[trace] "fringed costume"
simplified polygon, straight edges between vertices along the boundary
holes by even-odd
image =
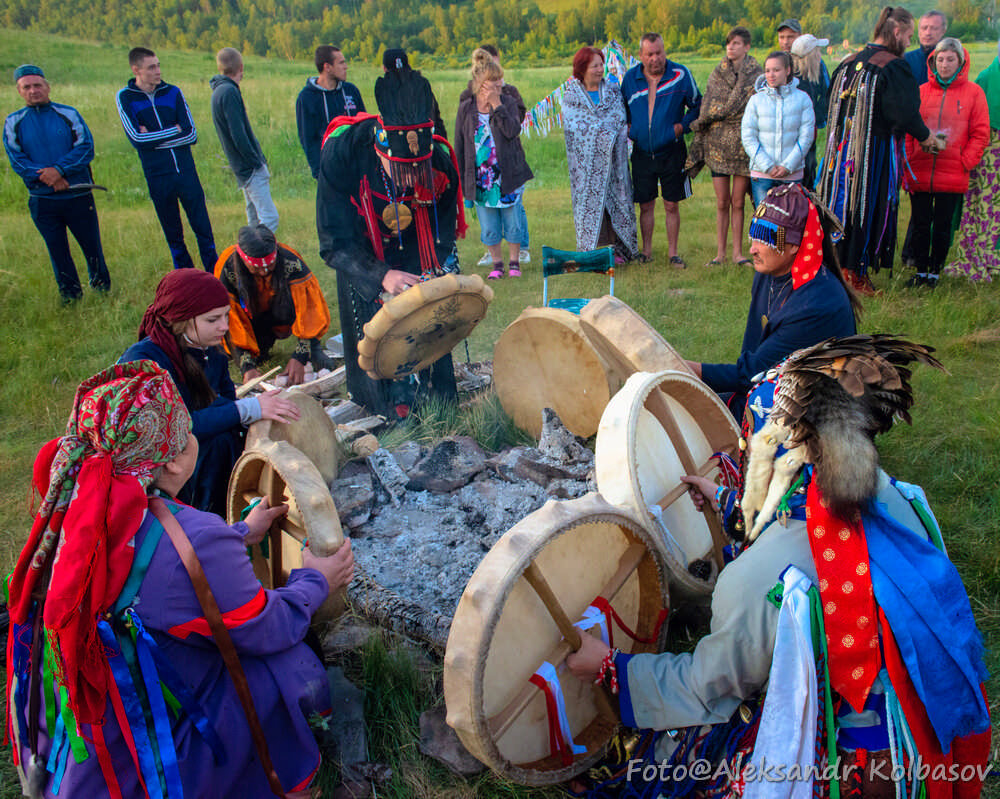
[[[920,488],[889,478],[879,467],[873,439],[898,417],[908,421],[912,397],[908,364],[917,361],[940,367],[927,348],[886,336],[857,336],[827,341],[792,355],[751,392],[743,429],[749,461],[727,470],[714,504],[741,519],[725,529],[738,531],[744,547],[719,575],[712,599],[711,630],[690,653],[625,655],[612,652],[611,671],[625,725],[660,731],[654,750],[629,766],[630,781],[619,778],[617,795],[607,782],[593,786],[590,796],[796,797],[885,796],[976,797],[989,770],[990,719],[984,692],[983,646],[961,578],[948,558],[938,525]]]
[[[869,273],[892,267],[896,244],[899,191],[904,169],[903,136],[907,133],[922,142],[931,134],[920,116],[920,98],[917,84],[907,63],[880,45],[868,44],[860,53],[844,61],[836,70],[832,79],[828,117],[831,122],[817,188],[820,199],[842,222],[845,231],[838,244],[841,266],[857,286],[870,285]]]
[[[401,71],[389,71],[376,82],[375,94],[382,115],[333,119],[322,148],[317,200],[317,221],[321,258],[337,272],[338,298],[348,389],[355,402],[392,419],[404,418],[412,406],[431,394],[455,402],[457,393],[450,353],[412,377],[397,381],[370,379],[358,364],[357,342],[363,337],[363,327],[382,306],[383,280],[389,270],[399,270],[427,279],[459,270],[455,238],[465,234],[465,224],[458,173],[451,148],[444,139],[433,134],[434,98],[427,80],[405,66]],[[378,154],[387,158],[392,166],[387,173]]]

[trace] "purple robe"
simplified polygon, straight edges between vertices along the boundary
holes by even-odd
[[[255,578],[242,540],[248,528],[241,522],[229,527],[216,515],[168,502],[196,551],[240,658],[278,777],[286,791],[306,788],[319,765],[320,754],[307,720],[314,714],[330,713],[329,687],[322,663],[303,640],[314,613],[328,596],[326,579],[314,569],[293,570],[285,587],[265,591]],[[216,766],[211,750],[186,714],[169,713],[185,797],[240,797],[246,799],[273,797],[252,741],[245,715],[221,656],[210,635],[189,576],[166,532],[162,534],[132,607],[200,705],[225,745],[225,764]],[[90,725],[82,725],[90,757],[79,764],[70,753],[59,793],[59,797],[105,798],[109,793],[93,745]],[[121,732],[109,699],[105,715],[104,736],[124,797],[143,796],[136,769]],[[40,714],[39,754],[44,761],[49,756],[50,742],[45,729],[44,704]],[[137,552],[155,520],[148,511],[135,539]],[[25,740],[21,741],[22,764],[30,758]],[[44,796],[53,797],[51,779]]]

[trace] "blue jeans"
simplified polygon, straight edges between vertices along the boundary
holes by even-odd
[[[88,271],[90,284],[93,288],[107,291],[110,287],[110,278],[101,243],[99,224],[93,193],[88,193],[70,198],[29,197],[29,208],[32,219],[46,244],[60,295],[65,301],[82,296],[81,284],[68,242],[67,229],[71,232],[83,251]]]
[[[270,174],[266,165],[254,171],[246,183],[241,186],[245,199],[248,225],[254,227],[262,223],[273,232],[277,231],[279,216],[270,194]]]
[[[519,203],[503,208],[491,208],[479,204],[475,205],[476,212],[481,228],[481,242],[488,247],[498,244],[503,240],[520,244],[526,235],[521,228],[521,214],[524,210],[518,211]]]
[[[523,202],[523,195],[518,200],[515,206],[519,214],[520,227],[522,235],[520,241],[521,248],[525,250],[530,249],[529,232],[526,214]],[[506,230],[506,225],[503,230],[503,238],[509,242],[513,240]]]
[[[754,206],[758,207],[763,200],[768,190],[775,186],[791,182],[799,183],[801,181],[793,181],[779,180],[767,178],[751,178],[751,189]]]

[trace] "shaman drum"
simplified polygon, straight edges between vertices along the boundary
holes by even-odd
[[[393,379],[402,378],[426,368],[448,353],[471,333],[472,329],[482,320],[493,297],[493,291],[479,275],[449,274],[419,283],[387,301],[364,327],[364,336],[358,343],[358,364],[373,379]]]
[[[589,437],[596,432],[602,413],[611,396],[620,387],[620,382],[609,376],[606,364],[584,334],[577,316],[566,310],[551,308],[528,308],[506,328],[495,346],[493,374],[495,388],[502,406],[518,427],[538,438],[541,433],[543,408],[550,407],[557,413],[564,424],[575,435]]]
[[[550,501],[507,531],[482,560],[466,587],[453,618],[445,655],[444,680],[447,720],[468,750],[491,769],[522,785],[544,785],[562,782],[592,766],[604,753],[619,724],[602,689],[574,677],[563,665],[582,634],[598,634],[625,652],[655,652],[669,605],[664,562],[647,532],[633,518],[593,493],[572,501]]]
[[[684,599],[706,599],[713,589],[717,572],[722,566],[723,532],[717,516],[707,502],[702,513],[696,510],[680,477],[687,474],[717,475],[718,469],[713,453],[720,451],[735,455],[740,435],[731,414],[715,393],[694,376],[676,371],[666,371],[655,374],[640,372],[632,375],[606,408],[596,437],[595,470],[598,490],[605,499],[642,520],[668,565],[671,591],[675,604]]]
[[[282,398],[293,402],[300,411],[300,419],[287,423],[268,420],[260,420],[250,425],[247,433],[245,449],[258,449],[265,441],[287,441],[315,466],[326,484],[332,482],[337,476],[341,456],[336,437],[336,428],[317,400],[311,396],[295,391],[288,391],[281,394]]]
[[[257,497],[267,496],[272,506],[288,502],[289,508],[287,516],[277,521],[270,531],[268,541],[268,562],[264,560],[260,545],[253,546],[254,571],[268,588],[284,585],[291,570],[301,567],[303,549],[306,542],[313,553],[319,556],[330,556],[343,544],[343,537],[338,513],[327,485],[317,469],[303,453],[286,441],[262,441],[253,449],[247,449],[237,461],[229,482],[227,517],[230,524],[239,520],[244,509]]]
[[[659,372],[667,369],[693,374],[685,361],[663,337],[640,315],[620,299],[608,295],[591,301],[585,305],[580,315],[580,324],[585,334],[595,349],[623,383],[632,374],[638,371]]]

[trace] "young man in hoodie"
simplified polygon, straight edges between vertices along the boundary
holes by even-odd
[[[366,110],[360,92],[356,86],[346,81],[347,69],[346,59],[339,47],[322,45],[315,50],[315,60],[318,76],[309,78],[297,97],[296,106],[296,119],[299,139],[306,156],[313,178],[318,179],[322,139],[329,122],[337,116],[353,116]]]
[[[195,266],[185,244],[179,205],[183,206],[197,243],[203,267],[207,271],[213,271],[217,256],[212,229],[204,194],[191,152],[191,145],[197,141],[197,133],[185,99],[180,89],[161,80],[161,63],[152,50],[137,46],[129,52],[129,64],[134,76],[115,98],[126,136],[138,152],[153,204],[171,253],[174,268],[189,268]]]
[[[227,47],[220,50],[216,57],[219,73],[210,80],[212,91],[211,105],[214,124],[223,150],[245,198],[248,224],[254,228],[261,223],[273,232],[277,231],[279,216],[270,194],[270,174],[258,140],[252,130],[239,86],[245,73],[242,56],[235,48]]]

